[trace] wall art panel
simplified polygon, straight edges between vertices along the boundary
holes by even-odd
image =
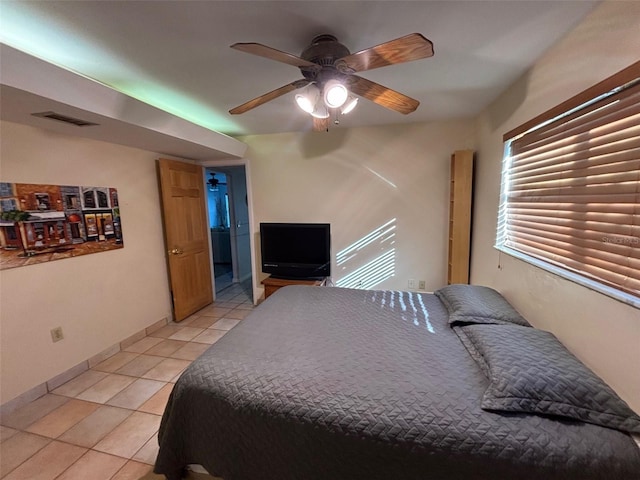
[[[0,270],[124,248],[117,189],[108,187],[67,186],[0,182]]]

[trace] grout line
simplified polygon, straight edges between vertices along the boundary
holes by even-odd
[[[102,403],[78,398],[83,392],[93,387],[93,385],[73,396],[52,393],[52,390],[66,383],[81,374],[90,371],[104,373],[108,376],[113,375],[123,376],[131,378],[135,380],[144,378],[144,375],[154,368],[155,366],[138,376],[124,373],[119,373],[117,370],[113,372],[104,372],[95,369],[96,364],[92,366],[89,365],[89,359],[48,381],[53,388],[47,392],[47,383],[42,384],[31,390],[44,389],[44,393],[33,398],[22,405],[15,407],[12,411],[28,404],[47,393],[70,400],[74,399],[79,401],[96,405],[99,407],[114,407],[126,411],[130,413],[116,425],[91,447],[85,447],[60,439],[67,431],[74,427],[87,418],[90,414],[81,419],[56,437],[52,438],[29,432],[27,430],[31,425],[40,419],[36,420],[22,429],[14,429],[19,432],[23,432],[43,439],[47,441],[45,445],[31,455],[9,472],[7,472],[7,476],[12,472],[31,459],[54,441],[87,450],[75,461],[59,474],[56,478],[60,478],[65,472],[71,468],[81,459],[91,451],[109,455],[125,460],[122,468],[115,472],[115,476],[129,461],[133,461],[143,464],[152,468],[153,465],[141,460],[134,460],[134,458],[146,445],[149,441],[158,435],[158,431],[156,431],[143,443],[141,447],[134,452],[128,457],[118,455],[111,453],[98,451],[94,448],[100,441],[110,434],[129,418],[132,414],[137,412],[161,418],[162,416],[155,413],[145,412],[138,409],[158,392],[156,392],[152,395],[139,407],[134,409],[126,407],[107,405],[109,401],[125,389],[122,389],[109,399]],[[108,352],[114,352],[109,355],[104,357],[100,361],[104,361],[119,352],[124,350],[123,344],[129,342],[127,346],[136,342],[130,340],[140,335],[140,332],[97,355],[102,355]],[[121,366],[118,370],[124,367],[138,358],[142,355],[161,358],[161,362],[168,359],[184,360],[192,364],[193,360],[178,359],[170,356],[147,354],[146,352],[155,346],[155,344],[142,352],[127,352],[134,353],[135,357],[125,364]],[[139,337],[136,341],[142,340],[142,338],[153,337],[147,333],[150,328],[152,333],[166,325],[173,324],[181,328],[185,327],[166,320],[166,318],[142,331],[146,333],[146,335]],[[174,379],[182,372],[180,372],[170,381],[152,379],[155,381],[164,383],[163,389],[168,385],[175,385]],[[185,345],[192,344],[206,345],[210,346],[211,344],[198,342],[193,339],[188,341],[182,341]],[[209,328],[204,328],[205,332],[210,329],[222,332],[228,332],[228,330],[224,330]],[[237,304],[229,310],[235,310],[241,304]],[[60,382],[66,375],[70,376],[64,382]],[[78,372],[75,376],[71,376],[71,371]],[[23,398],[30,398],[26,394],[31,392],[26,392]],[[222,318],[217,318],[213,324],[220,320]],[[231,320],[242,321],[239,319],[229,319]],[[169,338],[162,338],[163,342]],[[93,359],[97,359],[98,356],[94,356]],[[58,409],[54,409],[51,413]]]
[[[55,384],[56,380],[68,374],[72,371],[82,368],[81,365],[86,362],[88,368],[82,370],[67,379],[65,383],[75,378],[86,371],[91,369],[103,361],[111,357],[121,351],[121,341],[82,362],[15,397],[4,404],[0,405],[0,417],[8,416],[14,411],[51,392],[60,386],[61,384],[49,389],[49,383]],[[151,327],[152,333],[168,323],[168,317],[165,317],[159,321],[155,322],[150,326],[140,331],[146,332]]]

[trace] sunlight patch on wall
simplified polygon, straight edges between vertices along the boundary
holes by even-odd
[[[382,243],[390,241],[395,236],[396,222],[396,218],[393,219],[369,233],[336,254],[336,263],[339,266],[354,258],[359,252],[369,245],[378,240]]]
[[[395,249],[393,248],[378,257],[336,281],[336,286],[346,288],[369,289],[379,284],[385,280],[393,276],[395,272]]]
[[[368,166],[364,166],[364,168],[383,181],[392,187],[397,189],[397,186],[392,182],[380,174],[369,167]]]
[[[336,286],[345,288],[370,289],[395,275],[396,253],[395,247],[396,225],[397,218],[393,218],[360,238],[336,254],[336,264],[343,276],[336,281]]]

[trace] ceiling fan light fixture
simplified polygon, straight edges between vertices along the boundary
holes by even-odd
[[[324,90],[324,101],[327,107],[332,108],[340,108],[346,101],[348,97],[349,93],[346,87],[336,79],[332,79],[325,83]]]
[[[344,104],[341,109],[341,114],[347,114],[353,110],[356,106],[358,102],[358,98],[350,95]]]
[[[311,114],[314,110],[318,100],[319,96],[319,90],[317,86],[313,85],[309,85],[309,86],[305,88],[303,92],[295,95],[295,99],[298,106],[304,111]]]
[[[323,119],[327,118],[330,116],[328,108],[326,107],[322,101],[318,101],[315,106],[314,110],[311,113],[312,116],[316,118]]]
[[[311,113],[313,110],[313,105],[309,99],[309,98],[304,95],[300,94],[296,94],[295,97],[296,102],[300,109],[307,113]]]

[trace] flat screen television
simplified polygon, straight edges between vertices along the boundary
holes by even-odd
[[[330,276],[331,261],[330,252],[330,224],[322,223],[261,223],[260,228],[262,259],[262,272],[271,274],[273,277],[286,279],[317,278]]]

